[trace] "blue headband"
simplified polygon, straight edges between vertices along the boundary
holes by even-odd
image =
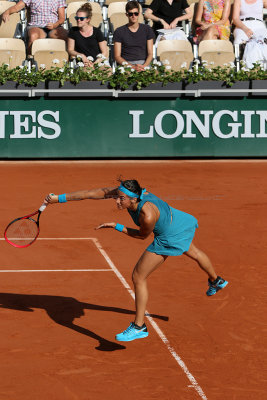
[[[126,188],[121,184],[118,189],[119,190],[126,194],[128,196],[132,198],[139,198],[141,201],[143,198],[143,196],[146,191],[146,188],[142,189],[141,195],[139,196],[135,193],[132,192]]]

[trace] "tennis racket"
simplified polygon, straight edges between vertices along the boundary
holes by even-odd
[[[6,241],[13,246],[19,248],[24,248],[29,246],[35,242],[38,236],[40,231],[39,226],[39,221],[41,213],[46,209],[47,203],[43,203],[39,209],[33,213],[25,216],[14,219],[13,221],[9,223],[5,230],[4,235]],[[32,218],[37,214],[37,219]]]

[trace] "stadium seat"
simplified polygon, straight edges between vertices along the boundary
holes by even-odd
[[[66,3],[67,5],[74,2],[81,2],[81,0],[66,0]],[[83,4],[89,1],[87,0],[85,0],[81,3]]]
[[[32,47],[32,55],[39,69],[41,65],[45,65],[45,68],[50,69],[52,66],[57,67],[63,67],[65,63],[69,58],[68,54],[66,50],[66,41],[59,39],[38,39],[33,42]],[[59,61],[57,64],[52,61],[55,59]]]
[[[122,2],[122,0],[105,0],[105,5],[108,6],[112,3],[121,2]],[[125,3],[126,1],[127,0],[124,1]]]
[[[11,15],[10,16],[9,21],[5,23],[2,20],[2,14],[9,8],[17,4],[15,2],[5,1],[0,1],[0,38],[6,38],[21,37],[21,24],[20,13],[15,13]]]
[[[111,3],[108,7],[108,16],[110,23],[110,31],[113,32],[119,27],[128,23],[128,18],[126,15],[125,10],[126,2],[120,2],[122,1],[118,2],[115,2]],[[142,7],[139,3],[140,10],[139,21],[140,23],[144,23],[144,19],[142,11]]]
[[[77,24],[74,17],[75,17],[77,10],[86,2],[84,1],[76,1],[68,4],[67,9],[67,13],[68,25],[77,26]],[[95,2],[90,2],[90,3],[92,7],[92,15],[91,24],[96,27],[99,27],[103,22],[102,12],[100,4]]]
[[[14,38],[0,38],[0,56],[1,64],[3,63],[8,64],[10,69],[14,68],[23,64],[26,58],[26,53],[25,44],[23,40]]]
[[[234,62],[235,58],[234,50],[233,45],[230,41],[226,40],[202,40],[199,45],[198,54],[202,61],[204,60],[208,62],[213,67],[222,66],[227,63]]]
[[[161,61],[168,60],[172,69],[176,71],[180,70],[184,67],[188,69],[190,65],[193,60],[193,54],[192,47],[189,41],[185,40],[162,40],[158,42],[157,51],[157,56]]]

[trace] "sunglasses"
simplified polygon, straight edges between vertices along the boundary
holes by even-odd
[[[132,17],[133,16],[138,16],[139,14],[139,12],[128,12],[128,16]]]
[[[74,17],[77,22],[78,20],[83,21],[85,19],[87,19],[87,17],[80,17],[76,16]]]

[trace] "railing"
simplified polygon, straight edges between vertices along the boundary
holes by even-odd
[[[185,90],[149,90],[143,89],[138,91],[128,90],[119,90],[103,88],[104,89],[75,89],[71,88],[67,89],[36,89],[33,88],[29,89],[0,89],[0,99],[4,97],[24,97],[22,94],[31,98],[43,96],[45,94],[58,94],[59,97],[66,96],[71,93],[77,95],[76,97],[87,94],[90,97],[111,97],[115,98],[130,97],[175,97],[179,97],[183,95],[199,98],[208,94],[213,97],[220,97],[220,94],[228,94],[231,96],[244,94],[245,97],[247,93],[251,94],[260,95],[264,93],[267,95],[267,89],[233,89],[229,88],[225,89],[207,89]]]

